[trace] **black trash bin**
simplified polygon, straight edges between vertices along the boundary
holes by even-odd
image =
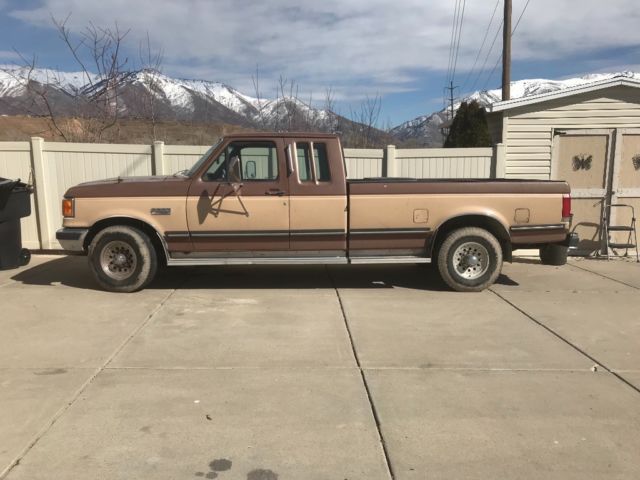
[[[0,269],[10,269],[26,265],[30,262],[31,255],[28,250],[22,248],[20,219],[31,214],[30,194],[33,192],[31,186],[21,182],[7,179],[0,177]]]

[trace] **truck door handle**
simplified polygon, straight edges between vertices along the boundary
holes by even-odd
[[[283,196],[287,193],[285,191],[277,189],[270,189],[265,192],[265,195],[278,196]]]

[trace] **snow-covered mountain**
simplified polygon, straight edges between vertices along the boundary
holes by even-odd
[[[304,121],[314,124],[328,121],[332,116],[329,112],[311,107],[297,98],[259,99],[242,93],[228,85],[218,82],[172,78],[152,70],[141,70],[122,74],[117,81],[118,98],[117,107],[122,116],[137,117],[148,116],[150,108],[159,119],[203,122],[216,121],[247,126],[277,127],[279,122]],[[47,92],[48,97],[54,101],[53,108],[62,115],[74,115],[82,103],[80,100],[107,90],[107,86],[97,76],[78,72],[63,72],[47,69],[28,69],[11,66],[0,66],[0,114],[45,114],[44,107],[34,92]]]
[[[172,120],[194,122],[218,122],[256,128],[287,130],[293,129],[335,131],[357,135],[363,126],[325,110],[315,108],[296,98],[260,99],[244,94],[230,86],[219,82],[172,78],[151,69],[124,73],[118,79],[117,84],[119,113],[125,117],[148,118],[152,115],[159,120]],[[63,72],[47,69],[34,69],[30,71],[23,68],[0,65],[0,114],[19,115],[40,115],[48,113],[45,105],[35,92],[45,93],[48,102],[59,116],[90,116],[91,112],[82,109],[90,104],[81,100],[105,94],[110,88],[96,76],[79,72]],[[395,140],[385,137],[385,141],[394,141],[398,144],[437,147],[443,144],[441,126],[449,118],[445,109],[403,123],[391,129],[389,133]],[[616,77],[640,78],[640,73],[621,72],[596,74],[562,80],[530,79],[511,82],[511,97],[516,98],[556,91]],[[456,109],[462,101],[475,100],[486,106],[501,99],[501,89],[474,92],[459,99]],[[381,140],[385,133],[376,130],[376,134]]]
[[[512,99],[553,92],[569,88],[586,85],[595,82],[620,77],[640,79],[640,73],[634,72],[620,72],[616,73],[608,73],[592,74],[581,77],[562,80],[532,79],[519,80],[511,83],[511,95]],[[420,146],[441,146],[444,140],[440,130],[441,124],[448,119],[447,110],[443,110],[415,118],[391,129],[390,133],[397,139]],[[469,102],[474,100],[478,101],[481,105],[486,106],[501,100],[502,89],[495,89],[486,91],[477,91],[461,98],[454,106],[455,111],[463,101]]]

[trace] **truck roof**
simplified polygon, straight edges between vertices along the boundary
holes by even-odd
[[[243,132],[239,133],[233,133],[224,135],[225,138],[338,138],[338,134],[333,134],[321,132]]]

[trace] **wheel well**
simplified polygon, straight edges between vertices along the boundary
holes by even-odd
[[[90,244],[98,233],[108,227],[115,226],[130,226],[138,229],[146,234],[150,240],[158,256],[158,260],[166,265],[166,253],[159,234],[151,225],[143,221],[127,217],[113,217],[96,222],[90,229],[85,238],[83,247],[86,252]]]
[[[495,236],[499,241],[503,251],[503,255],[505,260],[510,262],[512,258],[512,250],[510,237],[504,226],[497,219],[484,215],[462,215],[448,220],[438,227],[428,248],[430,253],[431,258],[436,257],[440,246],[444,240],[451,231],[466,227],[478,227],[486,230]]]

